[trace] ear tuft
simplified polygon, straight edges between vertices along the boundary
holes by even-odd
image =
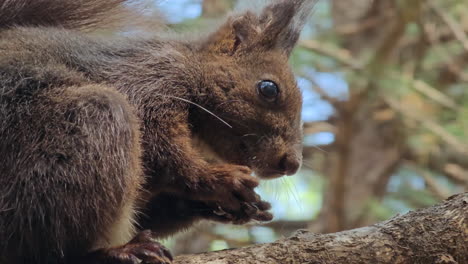
[[[242,15],[235,17],[231,17],[225,24],[209,37],[208,41],[205,43],[204,48],[210,52],[229,55],[233,55],[242,48],[252,44],[253,40],[257,38],[259,33],[257,17],[252,12],[247,12]]]
[[[242,43],[247,44],[245,43],[251,41],[256,38],[260,31],[258,27],[258,21],[256,17],[253,13],[249,12],[248,12],[242,16],[235,18],[232,19],[231,26],[232,26],[237,38],[238,38]]]
[[[282,50],[288,57],[297,42],[301,31],[315,4],[319,0],[277,0],[264,8],[260,15],[256,16],[253,12],[248,11],[239,16],[231,17],[225,24],[209,37],[207,41],[203,44],[202,49],[206,50],[213,53],[229,55],[231,56],[243,50],[268,50],[277,49]]]
[[[313,8],[318,0],[279,0],[274,3],[266,7],[262,13],[260,20],[264,25],[265,28],[262,34],[262,40],[258,43],[269,49],[275,48],[283,50],[285,54],[289,55],[296,44],[299,38],[301,32],[313,9]]]
[[[260,18],[260,22],[262,23],[264,28],[259,44],[265,48],[270,49],[277,47],[279,43],[278,43],[281,36],[291,30],[291,25],[293,21],[294,16],[296,12],[294,3],[292,2],[281,1],[281,2],[270,5],[265,8]]]

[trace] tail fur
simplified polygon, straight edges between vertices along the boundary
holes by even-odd
[[[82,30],[93,29],[102,25],[116,22],[117,19],[123,17],[126,8],[124,4],[133,1],[127,0],[0,0],[0,29],[7,28],[14,26],[52,26],[61,27],[69,29],[78,29]]]

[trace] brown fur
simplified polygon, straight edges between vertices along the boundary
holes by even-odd
[[[73,1],[51,0],[2,0],[0,3],[0,27],[28,26],[59,26],[65,28],[82,29],[91,28],[111,22],[118,15],[123,15],[122,3],[129,2],[126,0],[114,0],[100,1],[78,0]]]
[[[271,178],[294,173],[301,161],[301,95],[287,61],[308,12],[313,1],[275,1],[258,16],[248,12],[230,17],[226,23],[208,37],[190,41],[165,38],[133,39],[90,36],[74,30],[96,24],[107,9],[116,10],[122,1],[87,0],[75,1],[40,0],[41,5],[31,4],[37,0],[0,0],[0,78],[0,219],[0,262],[9,264],[24,263],[63,263],[85,254],[95,246],[109,246],[126,239],[133,229],[131,218],[135,217],[140,229],[150,228],[165,236],[187,227],[200,218],[242,224],[251,220],[270,220],[269,206],[253,190],[259,183],[250,174],[250,168],[261,178]],[[273,80],[280,86],[280,94],[275,102],[267,102],[257,92],[256,85],[261,80]],[[193,141],[195,137],[223,160],[215,164],[208,162]],[[136,217],[133,209],[136,205],[143,212]],[[205,111],[200,106],[224,120],[226,124]]]

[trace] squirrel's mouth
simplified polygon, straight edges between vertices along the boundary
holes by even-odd
[[[260,163],[250,162],[241,159],[236,162],[233,162],[233,164],[247,166],[254,172],[254,175],[260,179],[267,180],[276,179],[282,177],[286,175],[293,175],[297,171],[293,169],[294,173],[289,172],[286,170],[275,169],[271,167],[267,167],[257,166],[262,164]],[[202,156],[204,160],[211,164],[220,164],[224,163],[229,162],[220,155],[206,142],[200,138],[194,137],[192,140],[192,144]],[[247,155],[248,151],[247,146],[243,143],[240,147],[241,151]]]

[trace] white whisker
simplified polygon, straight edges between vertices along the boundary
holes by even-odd
[[[317,149],[325,153],[327,153],[329,152],[315,145],[312,146],[312,147]]]
[[[230,128],[234,128],[231,125],[221,118],[212,112],[200,105],[189,100],[179,97],[170,95],[158,94],[159,95],[171,98],[180,100],[188,103],[198,107],[204,111],[208,113],[216,118],[224,124]]]
[[[288,178],[282,177],[283,185],[285,185],[286,189],[286,193],[291,194],[291,195],[299,209],[300,212],[303,212],[304,210],[299,200],[297,189],[293,181]],[[290,183],[293,187],[292,189],[290,185]]]

